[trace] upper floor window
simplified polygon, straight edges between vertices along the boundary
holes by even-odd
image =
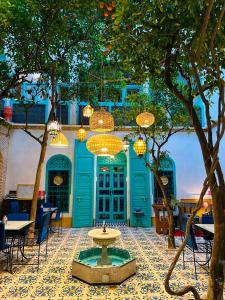
[[[35,104],[30,107],[29,108],[27,111],[27,115],[26,112],[24,105],[20,104],[15,104],[14,103],[13,108],[12,122],[17,123],[26,123],[26,119],[28,124],[44,124],[45,122],[45,118],[46,106],[42,104]]]
[[[69,106],[65,104],[60,104],[62,105],[58,105],[56,111],[56,115],[61,124],[67,124],[65,125],[69,124]]]

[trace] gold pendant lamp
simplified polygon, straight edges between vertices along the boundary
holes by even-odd
[[[82,142],[85,140],[87,133],[84,127],[82,126],[77,130],[77,134],[76,134],[79,141]]]
[[[89,138],[86,145],[88,150],[95,155],[100,156],[113,156],[123,150],[123,144],[122,139],[117,136],[110,134],[99,134]]]
[[[64,134],[60,131],[55,137],[53,137],[50,143],[50,146],[58,148],[64,148],[68,147],[68,141]]]

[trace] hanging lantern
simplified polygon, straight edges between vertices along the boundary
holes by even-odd
[[[135,142],[133,146],[133,148],[136,154],[141,158],[146,151],[146,144],[142,137],[140,135],[139,137]]]
[[[58,121],[54,116],[53,119],[48,123],[47,128],[48,132],[50,136],[54,137],[59,133],[61,128],[59,127],[61,127]]]
[[[63,148],[68,147],[68,141],[64,134],[60,131],[55,137],[53,137],[50,143],[50,147],[51,146],[59,148]]]
[[[127,137],[125,136],[123,140],[123,149],[126,153],[128,150],[130,145]]]
[[[161,176],[160,178],[162,182],[162,183],[165,187],[167,185],[169,181],[167,177],[165,176]]]
[[[87,149],[92,153],[95,155],[100,156],[113,156],[123,150],[123,143],[121,139],[117,136],[108,134],[99,134],[89,138],[87,141]]]
[[[83,142],[86,137],[87,134],[85,128],[84,128],[81,126],[77,131],[77,137],[80,142]]]
[[[136,122],[139,126],[143,128],[147,128],[153,124],[155,120],[155,118],[153,114],[148,112],[144,112],[140,114],[136,117]]]
[[[94,111],[94,109],[90,106],[92,105],[88,105],[84,107],[83,112],[83,116],[89,118],[91,117]]]
[[[114,120],[112,115],[103,108],[101,108],[100,111],[95,111],[91,117],[90,116],[90,121],[89,126],[90,124],[90,130],[97,132],[106,132],[113,131],[114,129]]]

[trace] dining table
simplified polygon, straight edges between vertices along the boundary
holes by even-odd
[[[26,231],[31,224],[35,222],[31,220],[27,221],[7,221],[6,225],[5,223],[5,228],[6,236],[9,238],[11,238],[12,254],[12,261],[13,259],[13,247],[16,247],[20,252],[22,256],[22,260],[23,258],[27,259],[27,258],[24,253],[25,240],[26,238],[27,231]],[[17,260],[18,258],[18,253],[17,255]]]
[[[7,221],[7,223],[5,225],[5,231],[13,231],[18,233],[20,231],[26,228],[31,224],[35,222],[33,221]]]
[[[214,235],[214,224],[195,224],[195,228],[196,227],[201,230],[202,230],[207,233],[213,235]]]

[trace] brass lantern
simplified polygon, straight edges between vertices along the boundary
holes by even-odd
[[[101,108],[100,111],[95,111],[90,118],[90,123],[89,121],[90,129],[91,130],[95,132],[109,132],[114,130],[114,120],[112,115],[103,108]]]
[[[68,141],[64,134],[60,131],[55,137],[53,137],[50,143],[50,147],[51,146],[59,148],[63,148],[68,147]]]
[[[169,182],[168,177],[164,176],[161,176],[160,178],[162,182],[162,183],[165,187],[168,183]]]
[[[109,134],[99,134],[91,137],[87,140],[87,144],[86,145],[88,150],[95,155],[100,156],[109,156],[111,157],[123,150],[123,143],[121,139],[117,136]]]
[[[88,105],[84,107],[83,112],[83,116],[89,118],[91,117],[94,111],[94,109],[90,106],[92,105]]]
[[[133,148],[136,154],[141,158],[146,151],[146,144],[142,137],[140,135],[139,137],[135,142],[133,146]]]
[[[155,120],[155,118],[153,114],[148,112],[144,112],[140,114],[136,117],[136,122],[139,126],[143,128],[147,128],[153,124]]]
[[[77,131],[77,134],[76,134],[79,141],[82,142],[83,142],[86,137],[87,134],[85,129],[82,125]]]

